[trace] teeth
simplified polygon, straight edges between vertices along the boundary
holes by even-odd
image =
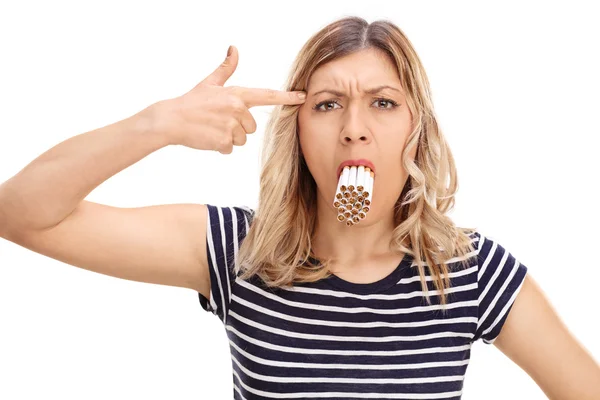
[[[339,178],[336,192],[333,203],[334,207],[338,210],[337,220],[340,222],[345,222],[348,227],[357,224],[368,215],[371,205],[374,180],[374,173],[367,167],[361,165],[359,166],[345,166]]]

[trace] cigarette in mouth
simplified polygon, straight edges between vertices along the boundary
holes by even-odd
[[[354,191],[356,183],[357,171],[357,167],[355,166],[351,166],[350,168],[350,172],[347,189],[350,192]]]
[[[369,206],[371,205],[373,188],[374,182],[374,175],[372,171],[371,171],[369,177],[367,181],[367,194],[368,194],[364,202],[365,205]]]
[[[339,191],[342,193],[346,191],[347,189],[348,181],[350,174],[350,169],[348,166],[344,167],[341,175],[340,176],[339,185],[338,183],[339,189]]]
[[[371,207],[372,196],[374,183],[374,173],[370,168],[362,165],[356,166],[345,166],[342,171],[338,179],[337,189],[334,197],[333,204],[337,211],[337,220],[340,222],[345,222],[347,226],[352,226],[357,224],[367,216]]]
[[[370,168],[362,166],[362,165],[358,167],[357,174],[357,185],[356,190],[359,194],[360,193],[364,190],[364,185],[366,174],[368,174],[369,169]]]

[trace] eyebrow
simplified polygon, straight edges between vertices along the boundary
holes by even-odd
[[[390,89],[398,92],[401,93],[401,90],[397,88],[387,85],[383,85],[368,89],[364,91],[364,92],[368,94],[375,94],[385,89]],[[345,97],[345,94],[341,92],[331,89],[325,89],[314,93],[313,96],[315,96],[322,93],[330,93],[339,97]]]

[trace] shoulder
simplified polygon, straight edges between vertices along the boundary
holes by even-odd
[[[500,332],[512,306],[523,285],[528,269],[518,258],[497,239],[478,231],[475,234],[476,238],[477,274],[477,304],[479,312],[477,331],[474,338],[476,340],[480,338],[487,344],[492,344]]]
[[[209,284],[209,293],[199,293],[200,302],[203,308],[218,316],[225,322],[229,308],[236,275],[234,268],[240,246],[249,229],[254,217],[254,209],[243,205],[237,206],[221,206],[206,204],[207,209],[206,252]]]
[[[231,206],[220,206],[207,204],[207,226],[211,234],[220,236],[229,234],[230,233],[236,233],[237,236],[246,234],[255,216],[255,210],[245,205]]]
[[[480,230],[476,230],[472,235],[479,268],[480,274],[484,274],[486,269],[490,268],[495,270],[499,268],[503,268],[507,264],[515,266],[522,265],[520,262],[510,250],[503,245],[503,241],[496,238],[486,233],[482,233]]]
[[[209,213],[209,217],[211,217],[215,220],[223,220],[223,218],[238,218],[242,217],[250,220],[254,217],[255,213],[254,209],[246,205],[242,205],[228,206],[218,205],[206,204]]]
[[[210,265],[215,265],[219,268],[225,268],[236,256],[243,240],[247,235],[254,218],[255,213],[253,209],[245,205],[233,206],[219,206],[207,204],[207,215],[206,240],[208,256]]]

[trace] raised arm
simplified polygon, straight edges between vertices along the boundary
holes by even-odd
[[[125,279],[190,288],[203,292],[209,291],[206,269],[205,233],[206,217],[205,205],[179,204],[129,208],[114,207],[83,200],[92,190],[108,178],[155,151],[169,144],[166,136],[152,130],[147,115],[140,113],[111,125],[70,138],[49,150],[33,161],[12,178],[0,185],[0,209],[3,217],[2,236],[15,243],[36,252],[80,268]]]
[[[182,145],[196,149],[231,153],[233,146],[246,144],[246,134],[255,132],[257,126],[248,108],[257,105],[300,104],[304,101],[296,93],[223,86],[237,66],[237,51],[233,46],[231,55],[210,75],[187,93],[179,97],[158,102],[126,119],[68,139],[45,152],[0,186],[0,235],[21,246],[72,265],[100,273],[131,280],[191,288],[207,296],[210,290],[206,251],[206,206],[201,204],[177,204],[130,208],[119,208],[86,201],[85,197],[102,182],[155,151],[169,145]]]

